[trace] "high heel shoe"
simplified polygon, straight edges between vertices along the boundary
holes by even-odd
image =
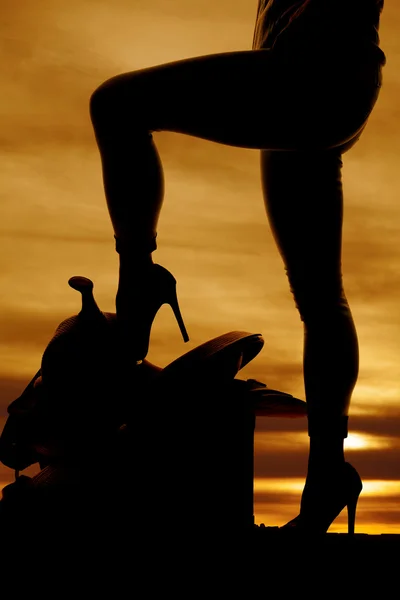
[[[151,329],[155,316],[163,304],[170,304],[182,335],[184,342],[190,341],[187,333],[179,307],[176,290],[176,280],[170,272],[159,264],[152,263],[141,272],[139,276],[135,279],[125,283],[120,281],[116,299],[116,308],[117,320],[124,329],[124,334],[129,335],[129,341],[134,349],[134,359],[138,362],[142,361],[148,352]]]
[[[326,533],[333,522],[339,515],[345,507],[347,507],[348,517],[348,535],[354,535],[357,502],[363,487],[361,479],[356,469],[346,462],[336,474],[322,482],[306,483],[303,491],[299,515],[281,527],[281,530],[308,535],[322,534]]]

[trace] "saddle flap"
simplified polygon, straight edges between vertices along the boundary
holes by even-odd
[[[158,379],[158,384],[164,385],[171,384],[177,385],[186,384],[189,380],[198,382],[199,386],[203,383],[207,384],[211,381],[216,384],[225,382],[234,378],[239,371],[258,355],[264,345],[264,341],[261,335],[242,331],[232,331],[216,337],[202,344],[187,352],[164,368]]]

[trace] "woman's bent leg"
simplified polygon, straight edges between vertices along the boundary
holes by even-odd
[[[122,74],[107,81],[94,92],[91,99],[91,116],[102,163],[104,187],[111,218],[117,238],[129,240],[129,244],[145,250],[154,250],[158,219],[164,196],[164,177],[161,161],[152,134],[156,131],[171,131],[195,136],[226,144],[259,148],[264,141],[258,133],[250,100],[255,103],[260,89],[261,60],[254,60],[259,57],[265,61],[266,53],[240,52],[194,58]]]
[[[154,248],[154,238],[164,193],[164,180],[161,162],[151,134],[156,131],[167,131],[185,134],[227,145],[256,149],[285,149],[329,145],[329,126],[334,133],[340,129],[344,117],[326,107],[333,95],[332,89],[324,98],[320,89],[312,90],[296,70],[292,74],[278,64],[269,50],[233,52],[196,57],[119,75],[105,82],[92,95],[90,108],[92,121],[101,157],[105,191],[112,222],[117,236],[123,238],[127,236],[139,246]]]

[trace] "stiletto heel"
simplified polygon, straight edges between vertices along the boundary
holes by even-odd
[[[339,515],[345,507],[347,507],[348,517],[348,534],[354,535],[357,502],[363,487],[361,479],[356,469],[346,462],[343,466],[331,479],[327,478],[325,482],[306,483],[302,496],[300,512],[298,516],[284,525],[280,529],[305,535],[310,534],[325,534],[333,522]]]
[[[349,500],[347,505],[348,521],[348,534],[350,535],[354,535],[355,531],[355,527],[356,509],[359,497],[359,494],[356,494]]]
[[[185,343],[189,341],[189,337],[182,317],[177,298],[176,288],[175,286],[174,294],[168,303],[173,311],[175,317],[179,327],[183,340]]]
[[[129,335],[129,343],[133,346],[134,359],[138,362],[142,361],[148,352],[151,328],[156,315],[163,304],[170,305],[175,317],[184,341],[189,341],[189,337],[182,317],[178,302],[176,288],[176,280],[170,272],[159,264],[151,263],[145,269],[140,271],[136,279],[132,279],[128,274],[120,279],[116,300],[116,308],[117,320],[121,326],[124,336]]]

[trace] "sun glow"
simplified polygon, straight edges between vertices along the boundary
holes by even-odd
[[[304,479],[297,479],[292,478],[288,479],[270,478],[255,478],[254,483],[254,490],[255,494],[260,493],[268,493],[275,494],[283,492],[288,493],[296,493],[301,492],[304,486]]]
[[[285,450],[289,452],[299,450],[303,448],[308,450],[308,437],[306,432],[256,432],[255,437],[255,446],[256,452],[270,451],[273,449],[282,451]],[[349,433],[344,443],[346,450],[354,451],[377,450],[391,449],[400,447],[400,442],[399,438],[392,436],[383,436],[368,434],[358,431]]]
[[[304,479],[294,478],[283,479],[273,478],[255,478],[254,483],[254,490],[255,494],[269,493],[273,494],[285,492],[286,493],[296,493],[301,492],[304,486]],[[394,480],[363,480],[363,496],[379,496],[383,495],[388,496],[400,496],[400,481]]]
[[[398,438],[387,436],[378,436],[357,432],[351,432],[345,442],[345,450],[358,451],[374,449],[380,450],[399,447],[400,443]]]
[[[363,495],[374,496],[396,497],[400,496],[400,481],[394,480],[363,480]]]

